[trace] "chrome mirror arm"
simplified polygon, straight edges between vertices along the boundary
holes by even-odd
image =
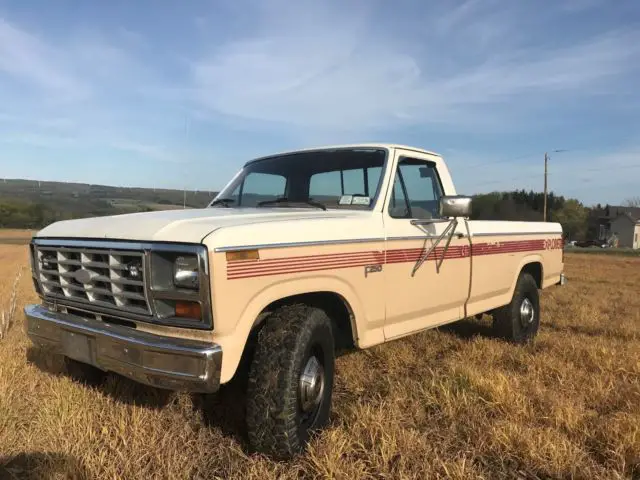
[[[445,223],[450,222],[452,221],[448,219],[437,218],[433,219],[414,219],[410,221],[411,225],[417,226],[433,224],[438,223]]]
[[[411,224],[416,226],[428,223],[443,223],[448,221],[449,224],[428,250],[428,251],[421,256],[413,269],[411,276],[415,276],[415,273],[428,258],[432,251],[434,251],[442,240],[448,235],[448,237],[441,257],[436,260],[436,269],[438,273],[447,251],[458,224],[458,218],[454,218],[451,220],[443,220],[439,219],[438,222],[428,221],[430,222],[425,222],[418,220],[412,220]]]
[[[436,262],[436,270],[438,274],[440,269],[440,268],[444,260],[445,256],[455,232],[455,230],[458,224],[458,219],[454,218],[449,225],[443,233],[443,236],[450,227],[451,230],[447,238],[447,241],[443,250],[442,255]]]

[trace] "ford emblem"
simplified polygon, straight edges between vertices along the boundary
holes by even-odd
[[[79,269],[74,272],[74,279],[78,282],[82,284],[88,284],[92,282],[93,277],[97,275],[95,272],[92,272],[88,270],[83,269]]]

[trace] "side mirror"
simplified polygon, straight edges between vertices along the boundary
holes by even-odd
[[[440,217],[470,217],[472,210],[472,198],[467,196],[458,195],[443,196],[440,201]]]

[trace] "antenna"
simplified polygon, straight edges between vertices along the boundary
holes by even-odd
[[[548,162],[549,156],[547,152],[545,152],[544,159],[544,194],[543,221],[546,222],[547,220],[547,202],[548,190],[547,186],[548,182],[547,183],[548,169]],[[552,151],[554,153],[559,153],[569,151],[565,149],[557,149]]]
[[[186,155],[189,142],[190,126],[190,120],[187,115],[187,112],[185,112],[185,136],[186,138],[184,150],[185,150],[185,159],[187,155]],[[186,209],[186,186],[184,186],[183,197],[183,209]]]

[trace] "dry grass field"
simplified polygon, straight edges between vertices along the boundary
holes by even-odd
[[[36,232],[35,230],[9,229],[0,229],[0,244],[23,244],[28,243],[31,238]]]
[[[14,229],[0,229],[0,239],[16,238],[20,238],[24,239],[32,237],[36,230]]]
[[[31,347],[22,329],[22,305],[34,301],[25,245],[0,245],[0,308],[6,308],[15,274],[25,268],[18,286],[17,322],[0,343],[0,478],[107,478],[111,479],[190,478],[292,479],[305,478],[454,478],[564,478],[597,479],[640,478],[640,258],[569,254],[566,269],[570,282],[566,287],[549,289],[542,294],[543,322],[540,334],[533,346],[519,348],[492,338],[486,321],[465,321],[368,350],[345,355],[338,360],[332,426],[314,439],[307,453],[292,461],[277,463],[248,451],[242,425],[241,385],[232,385],[209,397],[166,393],[111,375],[102,387],[86,387],[65,376],[61,361]]]

